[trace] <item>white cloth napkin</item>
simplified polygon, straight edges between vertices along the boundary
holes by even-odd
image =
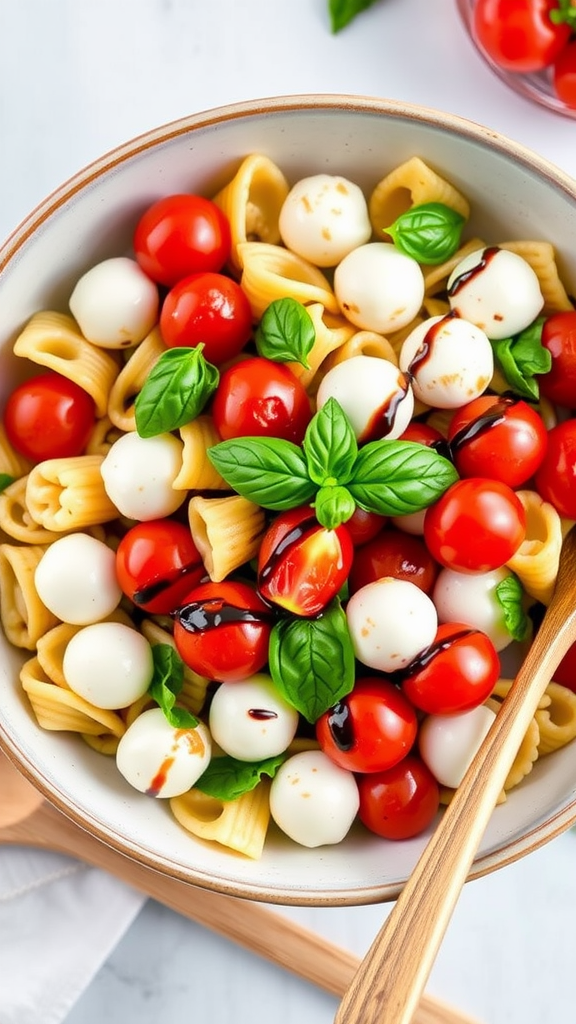
[[[138,913],[145,900],[144,896],[104,872],[62,855],[16,847],[0,849],[0,1022],[7,1024],[61,1024]]]

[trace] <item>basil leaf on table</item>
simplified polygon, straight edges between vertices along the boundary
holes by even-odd
[[[522,605],[523,589],[517,575],[512,573],[499,583],[495,589],[496,598],[503,611],[505,627],[515,641],[524,641],[529,633],[530,621]]]
[[[380,440],[368,444],[360,449],[354,469],[353,478],[347,486],[357,505],[366,510],[383,515],[396,516],[420,511],[435,502],[458,477],[457,471],[449,460],[438,454],[435,450],[413,442],[394,440]]]
[[[192,348],[175,348],[166,350],[152,369],[135,401],[135,413],[136,427],[140,436],[146,438],[174,430],[190,422],[198,416],[216,389],[219,381],[219,370],[207,361],[202,353],[203,345]]]
[[[263,776],[273,778],[281,764],[285,761],[286,755],[282,754],[259,762],[251,762],[241,761],[228,755],[218,756],[212,758],[206,770],[196,782],[195,787],[205,794],[224,801],[232,801],[253,790],[260,782]]]
[[[367,9],[374,4],[377,0],[329,0],[328,5],[332,30],[333,33],[337,33],[349,24],[358,14]]]
[[[541,344],[542,328],[546,318],[541,317],[523,331],[513,337],[491,341],[495,357],[512,391],[516,394],[531,401],[539,401],[539,385],[534,376],[549,372],[552,364],[551,353]]]
[[[329,398],[322,408],[314,415],[308,426],[303,442],[303,446],[309,478],[321,486],[335,484],[345,485],[351,477],[358,450],[356,438],[349,420],[339,404],[334,398]]]
[[[464,216],[445,204],[437,202],[430,202],[414,206],[399,216],[391,226],[384,231],[391,236],[397,249],[404,254],[425,265],[438,265],[450,258],[458,249],[465,220]]]
[[[0,473],[0,493],[13,483],[14,483],[16,478],[8,474],[4,473]]]
[[[307,357],[315,342],[316,333],[313,321],[307,309],[298,301],[290,297],[283,297],[272,302],[265,310],[255,334],[255,342],[258,354],[275,362],[296,362],[309,369]]]
[[[168,644],[157,644],[152,646],[152,652],[154,668],[153,677],[148,690],[149,694],[162,710],[168,722],[175,728],[195,728],[198,724],[198,719],[184,708],[176,706],[176,700],[182,688],[184,680],[184,665],[177,652]]]
[[[352,690],[355,676],[355,657],[345,614],[337,598],[325,610],[319,617],[312,619],[298,618],[282,619],[273,627],[269,648],[269,668],[273,681],[288,702],[312,724],[327,710]]]
[[[307,472],[306,460],[301,449],[291,442],[276,437],[242,437],[221,442],[206,450],[208,457],[225,481],[242,496],[265,508],[281,511],[309,502],[317,489]]]

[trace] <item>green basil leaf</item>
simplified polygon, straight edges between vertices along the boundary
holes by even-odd
[[[4,473],[0,473],[0,492],[4,491],[4,490],[14,482],[16,478],[8,474]]]
[[[166,350],[152,369],[135,401],[135,413],[136,427],[140,436],[146,438],[174,430],[190,422],[198,416],[218,386],[219,370],[207,361],[202,353],[202,344],[194,348],[175,348]]]
[[[221,442],[208,449],[207,456],[227,483],[242,496],[266,508],[274,510],[285,510],[310,502],[317,488],[308,475],[304,454],[298,446],[281,438],[243,437]]]
[[[195,788],[208,795],[223,801],[234,801],[244,794],[253,790],[259,783],[264,775],[273,778],[280,766],[286,758],[285,753],[259,762],[244,762],[227,755],[212,758],[206,770],[195,784]]]
[[[349,24],[358,14],[367,9],[374,4],[377,0],[329,0],[329,13],[331,22],[332,32],[337,33]]]
[[[458,249],[465,218],[461,214],[444,204],[437,202],[430,202],[414,206],[399,216],[393,224],[384,231],[392,237],[396,247],[399,251],[425,265],[435,265],[443,263],[453,255]]]
[[[553,23],[558,25],[563,24],[568,24],[573,31],[576,31],[576,9],[573,4],[572,0],[556,0],[556,5],[549,11],[548,16]]]
[[[169,723],[176,728],[195,728],[198,724],[198,719],[184,708],[176,706],[176,700],[182,688],[184,679],[184,665],[177,652],[168,644],[156,644],[151,647],[154,666],[153,678],[148,689],[149,694],[162,710]]]
[[[327,485],[320,488],[316,494],[313,505],[315,510],[316,517],[321,525],[330,530],[334,529],[351,518],[356,508],[356,504],[347,487]]]
[[[275,684],[288,702],[293,706],[312,724],[331,706],[351,691],[355,676],[355,657],[345,614],[339,602],[336,598],[319,617],[312,619],[291,617],[280,620],[272,630],[269,648],[269,670]]]
[[[372,442],[361,448],[355,466],[353,479],[347,486],[357,505],[366,510],[383,515],[396,516],[420,511],[433,504],[459,476],[450,461],[439,454],[434,449],[413,442],[396,440],[381,440]]]
[[[547,373],[551,370],[552,361],[551,353],[541,344],[542,328],[546,318],[541,317],[519,334],[510,338],[491,341],[495,357],[500,366],[510,388],[514,393],[533,402],[539,400],[539,385],[536,376]]]
[[[309,369],[307,357],[315,342],[316,333],[313,321],[307,309],[298,301],[290,297],[285,297],[273,301],[264,312],[255,334],[255,343],[259,355],[276,362],[296,362]]]
[[[511,573],[495,587],[496,598],[503,611],[505,625],[512,638],[517,641],[522,641],[526,639],[530,628],[530,621],[523,607],[523,588],[516,574]]]
[[[351,477],[358,451],[357,441],[351,424],[339,403],[334,398],[330,398],[313,417],[308,426],[303,443],[303,447],[309,476],[318,485],[346,484]]]

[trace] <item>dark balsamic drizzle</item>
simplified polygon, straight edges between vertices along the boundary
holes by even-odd
[[[468,283],[481,273],[500,250],[497,246],[484,248],[480,261],[473,267],[457,276],[452,283],[447,292],[449,297],[454,297]]]
[[[353,746],[355,741],[353,725],[348,705],[344,702],[337,702],[330,711],[327,722],[332,737],[337,748],[341,751],[349,751]]]
[[[455,310],[451,310],[428,328],[417,350],[409,364],[407,373],[409,379],[414,377],[418,370],[422,368],[432,355],[435,340],[445,325],[447,321],[457,318],[459,315]]]
[[[515,403],[512,398],[501,397],[484,412],[456,433],[448,445],[454,455],[464,446],[493,427],[503,422],[507,411]]]
[[[256,708],[252,708],[247,711],[248,716],[256,720],[269,720],[278,718],[278,714],[274,710]]]
[[[460,640],[475,634],[479,631],[473,628],[464,628],[453,633],[441,640],[437,640],[420,651],[412,661],[403,668],[388,674],[388,678],[397,685],[401,685],[403,681],[429,666],[429,665],[439,653],[447,650]]]
[[[142,587],[133,594],[132,599],[135,604],[141,606],[146,604],[159,596],[173,585],[190,573],[196,572],[203,568],[203,563],[200,560],[183,566],[145,586]]]
[[[399,372],[398,379],[398,387],[379,408],[375,410],[360,438],[362,444],[384,438],[392,431],[398,410],[408,391],[410,384],[409,375]]]
[[[320,528],[317,520],[313,515],[305,519],[290,530],[285,535],[278,543],[271,554],[268,560],[259,572],[258,577],[259,585],[265,584],[268,579],[272,576],[283,556],[287,553],[307,535],[313,533]]]
[[[203,601],[196,601],[190,602],[180,608],[174,613],[174,617],[186,631],[193,633],[203,633],[219,627],[234,623],[259,623],[269,620],[270,616],[266,611],[254,611],[229,604],[222,598],[211,597]]]

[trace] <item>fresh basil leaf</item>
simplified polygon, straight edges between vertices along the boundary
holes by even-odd
[[[0,492],[4,491],[4,490],[14,482],[16,478],[8,474],[4,473],[0,473]]]
[[[453,255],[458,249],[465,220],[464,216],[445,204],[437,202],[430,202],[414,206],[399,216],[390,227],[385,228],[385,232],[391,236],[397,249],[402,253],[426,265],[435,265],[443,263]]]
[[[312,619],[292,617],[283,619],[276,623],[271,634],[269,649],[269,668],[273,681],[288,702],[293,706],[312,724],[331,706],[351,691],[355,676],[355,657],[345,614],[339,602],[336,598],[319,617]]]
[[[212,758],[206,770],[196,782],[195,787],[205,794],[224,801],[234,801],[244,794],[253,790],[259,783],[264,775],[273,778],[280,766],[286,758],[285,753],[259,762],[244,762],[227,755]]]
[[[152,652],[154,668],[153,677],[148,690],[149,694],[162,710],[169,723],[176,728],[195,728],[198,724],[198,719],[184,708],[176,706],[176,700],[182,688],[184,679],[184,665],[177,652],[168,644],[157,644],[152,646]]]
[[[347,486],[357,505],[366,510],[383,515],[396,516],[420,511],[435,502],[459,476],[450,461],[439,454],[434,449],[412,442],[386,439],[372,442],[360,449],[354,470],[354,476]]]
[[[337,33],[349,24],[358,14],[367,9],[374,4],[377,0],[329,0],[329,13],[331,22],[332,32]]]
[[[315,342],[316,333],[313,321],[307,309],[298,301],[290,297],[283,297],[272,302],[265,310],[255,334],[255,342],[258,354],[275,362],[296,362],[309,369],[307,357]]]
[[[512,573],[496,585],[495,592],[496,598],[503,611],[505,625],[512,638],[517,641],[522,641],[526,639],[530,628],[530,621],[523,607],[523,588],[516,574]]]
[[[356,509],[356,504],[347,488],[339,485],[328,485],[320,488],[317,492],[313,503],[316,517],[321,525],[330,530],[336,529],[340,525],[350,519]]]
[[[216,389],[219,381],[219,370],[207,361],[202,353],[202,344],[194,348],[175,348],[166,350],[152,369],[135,401],[135,413],[136,427],[140,436],[146,438],[174,430],[188,423],[198,416]]]
[[[318,485],[346,484],[351,477],[358,450],[356,438],[349,420],[339,403],[333,398],[329,398],[319,411],[312,417],[305,434],[303,445],[309,477]]]
[[[510,388],[514,393],[533,402],[539,400],[539,386],[536,375],[548,373],[552,364],[552,354],[541,344],[542,328],[546,318],[541,317],[522,332],[510,338],[491,341],[495,357],[500,366]]]
[[[308,475],[304,454],[298,446],[281,438],[243,437],[220,442],[207,450],[208,457],[225,481],[242,496],[265,508],[276,510],[286,510],[310,501],[317,488]]]

